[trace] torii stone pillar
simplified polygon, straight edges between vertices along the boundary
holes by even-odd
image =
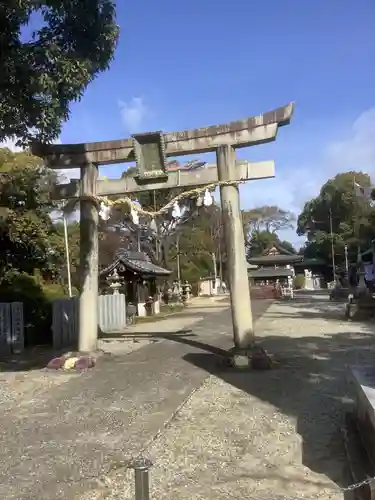
[[[247,263],[245,249],[245,243],[238,185],[224,185],[220,187],[222,212],[227,259],[228,279],[230,294],[233,329],[233,335],[234,343],[236,348],[245,350],[250,346],[254,339],[252,309],[248,306],[251,302],[249,281],[247,271]],[[224,145],[217,148],[217,165],[219,181],[226,181],[234,178],[236,170],[235,155],[235,151],[231,145]]]
[[[98,240],[99,218],[98,207],[94,200],[96,196],[96,188],[98,177],[98,167],[92,163],[81,166],[80,233],[80,289],[79,318],[79,342],[78,349],[82,352],[88,352],[96,350],[97,346],[98,330],[98,303],[99,281],[99,269]]]
[[[165,134],[158,132],[134,135],[132,139],[83,144],[57,145],[33,144],[32,153],[44,158],[49,168],[62,169],[81,167],[81,180],[57,186],[53,197],[60,200],[73,198],[80,199],[81,215],[81,277],[79,350],[83,352],[94,351],[97,347],[98,321],[98,207],[94,200],[96,196],[124,195],[146,190],[154,190],[207,185],[219,181],[243,181],[274,177],[274,162],[251,163],[235,161],[235,149],[270,142],[276,139],[278,127],[289,124],[293,111],[293,103],[265,114],[222,125]],[[231,295],[234,341],[236,347],[243,350],[251,346],[253,339],[253,330],[250,295],[245,254],[244,239],[239,203],[238,186],[222,186],[221,191],[224,227],[229,265],[229,287]],[[166,157],[203,153],[212,151],[217,152],[217,165],[211,165],[200,170],[168,172],[166,166]],[[128,162],[137,160],[138,177],[115,180],[98,181],[98,166]]]

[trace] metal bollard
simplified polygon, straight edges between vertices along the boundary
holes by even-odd
[[[145,458],[138,458],[133,460],[129,464],[127,468],[134,469],[135,487],[135,500],[150,500],[149,489],[149,468],[153,465],[151,461]]]

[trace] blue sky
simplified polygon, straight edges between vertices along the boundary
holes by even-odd
[[[298,213],[304,201],[316,194],[322,183],[337,172],[350,169],[361,169],[375,175],[375,2],[371,0],[238,0],[230,2],[207,0],[180,2],[169,0],[118,0],[118,22],[122,31],[115,59],[108,71],[91,84],[81,102],[73,105],[70,120],[64,125],[61,142],[82,142],[122,138],[138,131],[160,130],[169,131],[220,123],[267,111],[293,101],[297,104],[295,114],[290,126],[282,128],[276,143],[240,150],[237,156],[251,160],[275,159],[276,165],[276,179],[254,182],[241,187],[241,200],[243,208],[272,203]],[[116,178],[124,169],[124,165],[107,167],[102,174]],[[296,234],[288,232],[288,238],[296,240]]]

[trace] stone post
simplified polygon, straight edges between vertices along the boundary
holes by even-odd
[[[254,339],[252,312],[251,308],[250,287],[248,279],[242,218],[240,207],[239,192],[238,186],[234,185],[222,185],[220,188],[223,217],[224,234],[226,242],[228,269],[228,282],[230,293],[234,340],[235,347],[241,350],[245,350],[250,347]],[[236,173],[235,152],[232,146],[228,145],[222,145],[217,148],[217,164],[219,181],[232,180],[237,178]]]
[[[95,351],[97,347],[98,319],[98,228],[99,219],[98,207],[95,201],[97,180],[98,176],[98,167],[92,163],[81,167],[81,188],[80,211],[80,284],[81,290],[79,302],[79,345],[78,347],[80,352],[88,352]]]

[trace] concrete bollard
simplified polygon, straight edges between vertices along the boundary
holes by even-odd
[[[149,487],[149,470],[153,465],[151,461],[145,458],[140,457],[131,461],[127,467],[134,470],[135,488],[135,500],[150,500]]]

